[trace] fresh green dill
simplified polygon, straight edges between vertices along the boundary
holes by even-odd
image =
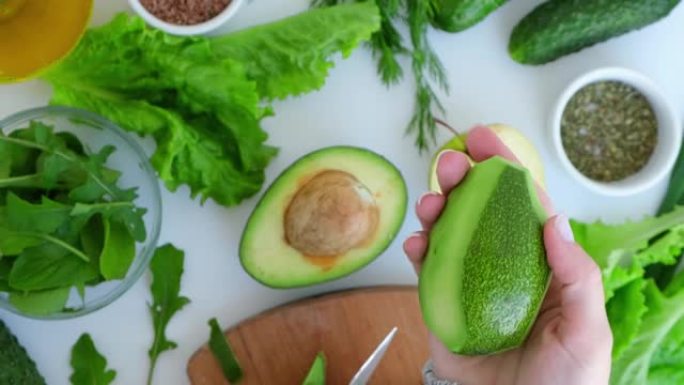
[[[416,86],[414,114],[407,128],[408,133],[415,135],[415,143],[420,152],[427,150],[430,145],[435,143],[436,135],[436,123],[433,114],[443,114],[444,108],[438,97],[435,86],[448,95],[449,87],[445,69],[440,60],[430,45],[427,36],[433,6],[429,0],[374,0],[379,9],[382,18],[380,30],[373,34],[369,43],[373,56],[377,63],[377,72],[385,85],[392,86],[399,83],[403,78],[404,73],[399,60],[402,56],[410,57]],[[403,22],[408,26],[412,48],[406,47],[395,22]],[[331,6],[351,1],[364,1],[362,0],[313,0],[312,6],[317,7]]]

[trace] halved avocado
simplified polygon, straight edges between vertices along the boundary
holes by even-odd
[[[247,273],[260,282],[270,287],[285,288],[313,285],[345,276],[367,265],[383,252],[395,238],[404,220],[407,204],[407,190],[403,177],[396,167],[383,157],[366,149],[344,146],[337,146],[322,149],[306,155],[295,162],[276,179],[266,192],[248,220],[240,245],[240,260]]]

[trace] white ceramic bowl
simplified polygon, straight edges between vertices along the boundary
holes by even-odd
[[[552,138],[554,147],[564,168],[579,182],[594,191],[605,195],[620,196],[635,194],[651,187],[665,177],[671,170],[678,155],[682,139],[682,123],[679,115],[672,104],[664,95],[653,81],[641,74],[628,69],[611,67],[598,69],[585,74],[574,80],[561,95],[551,116]],[[645,166],[637,173],[619,181],[609,182],[602,182],[591,179],[585,176],[576,169],[569,159],[562,144],[561,133],[561,122],[563,113],[568,102],[579,90],[588,85],[599,81],[618,81],[629,85],[640,91],[649,101],[656,115],[658,123],[658,133],[657,144],[651,157]]]
[[[185,36],[206,34],[218,28],[235,15],[245,1],[243,0],[232,0],[223,11],[213,18],[201,23],[192,25],[183,25],[173,24],[160,19],[148,11],[140,2],[140,0],[128,0],[134,11],[146,21],[150,25],[171,34]]]

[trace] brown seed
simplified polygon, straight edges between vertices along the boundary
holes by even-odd
[[[151,13],[158,18],[171,24],[184,25],[192,25],[201,23],[209,20],[215,17],[219,14],[230,4],[231,0],[140,0],[141,4]]]

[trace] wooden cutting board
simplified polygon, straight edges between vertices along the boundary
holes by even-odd
[[[427,340],[427,331],[422,321],[416,287],[393,286],[359,289],[329,294],[304,300],[273,309],[245,321],[229,329],[225,333],[244,371],[244,376],[240,384],[249,385],[301,385],[317,353],[323,350],[327,359],[327,385],[346,385],[367,358],[392,327],[398,326],[398,333],[371,380],[370,384],[421,384],[421,369],[428,357]],[[205,344],[192,356],[188,364],[187,373],[193,385],[228,385],[216,361]]]

